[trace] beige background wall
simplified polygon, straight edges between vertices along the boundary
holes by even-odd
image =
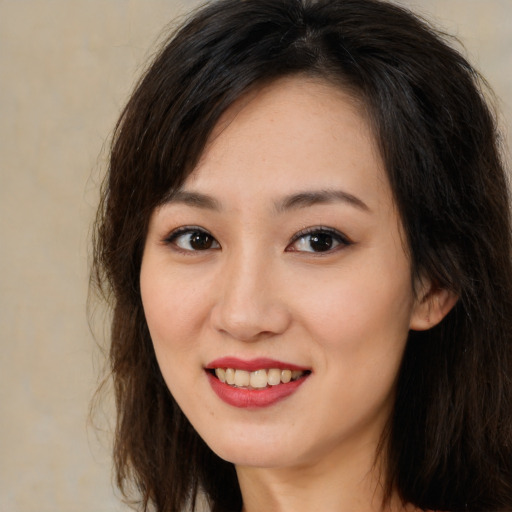
[[[101,358],[88,329],[86,314],[88,236],[97,196],[98,177],[104,165],[105,153],[102,149],[122,105],[162,26],[196,2],[164,0],[0,0],[0,377],[0,512],[97,512],[126,510],[114,496],[110,482],[110,464],[107,441],[99,442],[93,429],[87,430],[88,403],[94,389]],[[481,68],[501,98],[505,127],[512,125],[512,0],[402,0],[404,4],[416,7],[427,16],[436,15],[442,26],[462,38],[472,59]],[[512,130],[507,128],[510,147]]]

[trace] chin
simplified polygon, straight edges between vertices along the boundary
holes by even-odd
[[[289,461],[287,457],[284,457],[275,453],[276,452],[270,453],[270,450],[262,450],[261,447],[256,447],[252,446],[250,451],[244,448],[237,447],[233,447],[222,450],[214,451],[219,457],[228,462],[232,463],[236,466],[267,468],[272,468],[283,467],[293,465],[292,461]]]
[[[265,467],[276,467],[293,463],[291,454],[288,447],[283,445],[283,438],[276,439],[275,436],[267,435],[252,435],[248,433],[243,435],[238,435],[234,432],[230,432],[227,436],[223,435],[217,436],[210,430],[206,436],[201,436],[212,451],[218,456],[224,460],[238,466]]]
[[[304,444],[304,440],[300,439],[296,442],[288,436],[281,436],[269,431],[256,433],[252,431],[252,435],[248,433],[242,436],[232,432],[227,436],[221,438],[210,435],[203,438],[213,452],[221,458],[238,466],[269,468],[290,467],[305,464],[311,455]]]

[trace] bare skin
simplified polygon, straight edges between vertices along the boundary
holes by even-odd
[[[396,496],[382,510],[381,461],[376,461],[378,443],[393,404],[396,377],[410,329],[427,329],[440,321],[456,300],[444,291],[431,292],[429,283],[417,283],[418,294],[414,293],[409,259],[404,244],[401,223],[371,130],[352,98],[330,84],[288,77],[242,99],[224,114],[194,173],[186,181],[176,199],[153,212],[140,271],[142,299],[157,358],[168,387],[195,429],[217,455],[235,464],[244,501],[244,512],[363,511],[411,512],[411,507],[403,508]],[[229,404],[215,391],[212,361],[228,357],[246,361],[264,357],[305,368],[303,382],[292,394],[263,408]]]

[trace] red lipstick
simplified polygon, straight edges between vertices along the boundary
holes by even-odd
[[[249,389],[236,387],[222,382],[214,375],[209,371],[206,372],[210,384],[213,390],[221,400],[230,405],[235,407],[247,409],[268,407],[284,399],[294,393],[305,381],[310,374],[308,368],[266,358],[260,358],[249,360],[243,360],[232,357],[224,357],[211,362],[204,368],[207,370],[212,370],[216,368],[231,368],[250,372],[262,369],[269,369],[273,368],[306,371],[309,372],[296,380],[274,386],[270,386],[260,389]]]
[[[261,369],[269,369],[273,368],[280,369],[298,370],[305,371],[309,370],[309,368],[267,358],[259,358],[248,360],[244,360],[234,357],[224,357],[222,358],[216,359],[206,365],[206,369],[224,368],[230,368],[243,370],[251,372]]]

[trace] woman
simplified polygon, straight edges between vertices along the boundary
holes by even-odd
[[[97,226],[94,276],[101,289],[112,298],[113,314],[110,356],[118,413],[114,455],[118,484],[127,495],[132,482],[143,510],[176,511],[192,509],[203,495],[213,511],[350,510],[512,510],[510,323],[512,319],[509,206],[505,173],[498,153],[495,123],[483,97],[478,74],[428,26],[403,9],[379,0],[221,0],[199,10],[164,46],[139,83],[117,125]]]

